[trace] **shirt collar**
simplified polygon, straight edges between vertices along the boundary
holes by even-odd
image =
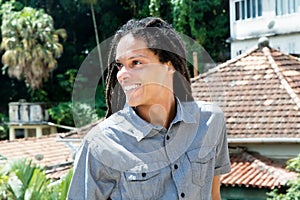
[[[133,108],[125,104],[123,111],[128,114],[124,116],[126,117],[128,121],[131,121],[132,125],[133,125],[132,130],[133,135],[132,136],[136,138],[138,142],[148,136],[150,132],[154,129],[158,131],[159,131],[165,128],[162,126],[157,126],[147,122],[137,115]],[[194,116],[195,112],[199,112],[196,102],[180,102],[180,100],[176,97],[175,96],[176,100],[177,108],[177,112],[175,117],[171,123],[171,125],[172,125],[178,122],[182,121],[186,123],[196,123],[196,120]]]

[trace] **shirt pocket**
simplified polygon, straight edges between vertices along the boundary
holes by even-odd
[[[211,185],[214,173],[214,159],[216,152],[216,148],[214,147],[201,147],[187,152],[187,155],[191,165],[192,172],[193,178],[192,176],[192,181],[193,183],[202,187],[206,184]]]
[[[155,200],[159,199],[162,195],[162,180],[161,176],[160,171],[156,171],[154,172],[134,173],[128,172],[124,172],[126,181],[127,188],[129,191],[131,195],[130,199],[139,200],[143,199],[144,200]]]

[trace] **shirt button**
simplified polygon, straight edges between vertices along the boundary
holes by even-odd
[[[175,171],[176,170],[178,169],[178,165],[176,163],[174,166]]]
[[[142,173],[142,177],[146,177],[146,173]]]
[[[185,197],[185,193],[181,193],[181,197],[184,198]]]
[[[166,139],[169,140],[170,138],[169,134],[168,136],[167,134]]]

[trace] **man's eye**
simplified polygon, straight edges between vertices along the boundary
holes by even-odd
[[[114,65],[118,70],[122,70],[121,69],[124,65],[120,63],[114,63]]]
[[[133,65],[138,65],[143,64],[139,61],[134,60],[133,62],[132,60]]]

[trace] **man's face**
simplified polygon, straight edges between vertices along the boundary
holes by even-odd
[[[173,78],[174,68],[172,65],[160,62],[158,56],[154,54],[151,50],[149,50],[146,44],[142,39],[134,38],[131,33],[121,38],[121,39],[117,47],[115,61],[118,68],[117,78],[126,95],[127,102],[131,107],[144,106],[150,106],[154,104],[157,104],[164,100],[167,95],[173,94]]]

